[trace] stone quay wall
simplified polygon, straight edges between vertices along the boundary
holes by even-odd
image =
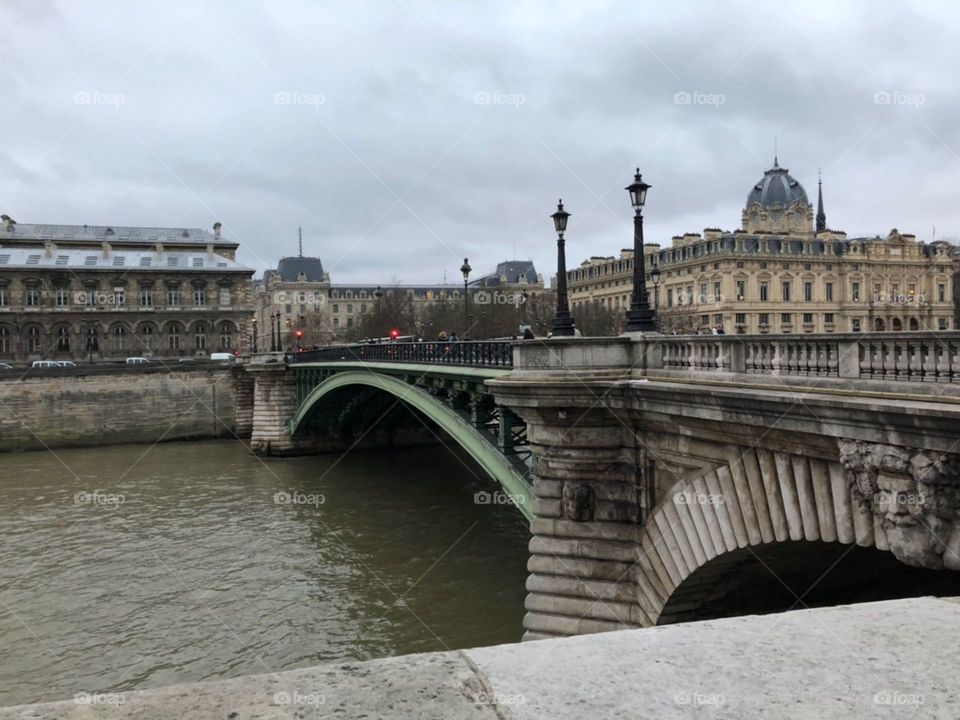
[[[133,443],[230,437],[250,437],[253,411],[253,382],[242,367],[205,363],[164,367],[96,367],[65,370],[31,371],[25,375],[18,371],[5,373],[11,377],[0,378],[0,452],[94,446],[102,444]]]

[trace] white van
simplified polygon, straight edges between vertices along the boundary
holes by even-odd
[[[210,354],[210,361],[225,362],[234,362],[236,358],[233,353],[225,352],[215,352]]]
[[[130,365],[149,364],[149,359],[142,357],[128,357],[125,364]]]
[[[45,369],[60,368],[61,364],[57,361],[51,360],[37,360],[32,362],[31,368]]]

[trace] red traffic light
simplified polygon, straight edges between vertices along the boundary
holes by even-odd
[[[390,333],[390,337],[394,340],[398,338],[400,333],[398,329],[391,329]]]
[[[301,329],[297,329],[295,333],[295,335],[298,339],[303,337],[303,332]]]

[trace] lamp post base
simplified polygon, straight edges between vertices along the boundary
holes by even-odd
[[[653,312],[648,308],[636,308],[628,311],[627,318],[626,332],[656,332],[656,326]]]
[[[575,336],[575,327],[573,318],[568,314],[563,315],[557,315],[554,317],[551,330],[553,337],[571,337]]]

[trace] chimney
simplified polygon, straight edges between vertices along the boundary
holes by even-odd
[[[221,236],[221,223],[218,221],[213,224],[213,233],[215,238],[219,239]]]
[[[111,245],[107,242],[103,242],[102,247],[103,259],[107,259],[111,257]]]
[[[44,256],[48,258],[52,258],[56,249],[56,245],[53,241],[48,239],[49,240],[44,240]]]
[[[5,214],[0,215],[0,219],[3,223],[3,229],[6,231],[12,231],[12,226],[16,224],[14,220],[9,216]]]

